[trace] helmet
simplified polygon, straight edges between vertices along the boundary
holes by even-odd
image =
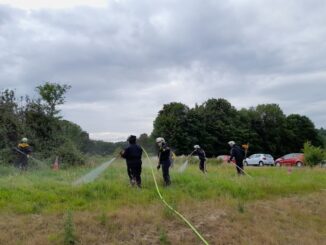
[[[161,143],[165,143],[165,139],[163,137],[159,137],[157,138],[156,139],[156,143],[159,143],[157,144]]]
[[[198,145],[194,145],[194,149],[200,149],[200,146]]]
[[[128,142],[132,144],[136,143],[136,136],[132,135],[130,135],[127,139]]]
[[[24,138],[22,138],[21,142],[26,143],[28,142],[28,140],[25,136]]]
[[[234,141],[233,141],[229,141],[228,143],[231,147],[236,144],[235,143]]]

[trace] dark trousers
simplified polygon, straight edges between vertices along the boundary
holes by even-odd
[[[205,159],[200,159],[199,168],[202,172],[206,172],[205,161]]]
[[[137,185],[140,186],[141,184],[141,177],[142,165],[140,164],[133,164],[127,163],[127,171],[130,181],[136,181]]]
[[[236,161],[236,168],[238,175],[240,175],[244,174],[243,169],[244,171],[243,161]]]
[[[166,163],[161,163],[162,169],[163,178],[166,186],[171,184],[170,176],[169,173],[169,169],[171,165],[171,163],[169,162],[164,162]]]
[[[17,167],[21,169],[22,170],[27,170],[28,164],[28,160],[27,156],[23,155],[19,156]]]

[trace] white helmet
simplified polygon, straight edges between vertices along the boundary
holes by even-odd
[[[165,143],[165,139],[163,137],[160,137],[156,138],[156,143],[159,144],[161,143]]]
[[[236,144],[235,143],[234,141],[233,141],[229,141],[228,143],[231,147]]]
[[[194,145],[194,149],[200,149],[200,146],[198,145]]]
[[[25,136],[24,138],[22,138],[21,142],[26,143],[28,142],[28,140]]]

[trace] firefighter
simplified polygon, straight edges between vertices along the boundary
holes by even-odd
[[[159,154],[158,152],[159,162],[157,167],[158,171],[162,166],[162,171],[164,182],[164,184],[166,187],[170,185],[171,183],[169,172],[169,169],[171,165],[171,151],[164,139],[165,138],[160,137],[156,139],[156,142],[159,148]]]
[[[18,145],[16,149],[16,150],[18,153],[18,167],[22,170],[26,171],[28,167],[28,159],[30,156],[32,152],[31,146],[28,143],[28,139],[24,137]]]
[[[236,162],[236,166],[237,174],[239,175],[243,175],[244,173],[243,161],[244,159],[245,154],[242,148],[237,145],[236,145],[234,141],[229,141],[228,143],[231,148],[230,155],[230,159],[228,160],[229,164],[233,159],[234,158]]]
[[[197,155],[198,156],[200,161],[199,164],[199,169],[204,173],[208,172],[207,171],[206,166],[206,156],[205,152],[199,145],[195,145],[194,147],[194,151],[193,155]]]
[[[126,159],[127,168],[127,172],[130,180],[130,184],[133,186],[137,185],[140,189],[141,187],[141,181],[142,161],[142,153],[143,151],[141,147],[137,144],[136,143],[137,138],[133,135],[130,135],[127,140],[130,144],[120,153],[122,157]]]

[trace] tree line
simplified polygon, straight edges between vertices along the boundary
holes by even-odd
[[[305,142],[309,141],[314,146],[326,145],[326,129],[317,130],[312,122],[308,117],[296,114],[286,116],[277,104],[263,104],[247,109],[238,110],[225,99],[210,99],[200,105],[190,108],[184,104],[175,102],[163,105],[153,124],[153,130],[150,135],[142,134],[138,137],[138,142],[150,153],[154,154],[156,150],[155,137],[164,137],[177,155],[183,154],[188,155],[193,149],[193,145],[198,144],[205,150],[208,156],[215,156],[229,153],[227,142],[234,139],[239,145],[249,143],[249,153],[266,152],[276,157],[291,152],[301,152]],[[0,163],[12,163],[15,159],[13,149],[22,137],[29,138],[34,151],[34,156],[44,159],[59,156],[64,161],[72,165],[84,163],[86,154],[107,155],[115,154],[127,143],[123,142],[114,143],[95,140],[91,140],[88,133],[75,123],[65,120],[61,116],[57,106],[65,103],[66,93],[70,89],[69,85],[47,82],[35,88],[37,92],[37,98],[31,98],[27,96],[17,98],[15,91],[6,89],[0,92]]]
[[[302,152],[303,147],[305,142],[309,141],[313,146],[322,146],[325,139],[325,129],[317,130],[312,122],[308,117],[297,114],[285,115],[279,105],[275,104],[262,104],[248,109],[244,109],[237,110],[231,103],[224,99],[213,99],[208,100],[202,104],[191,108],[184,104],[175,102],[164,105],[154,122],[154,128],[152,134],[152,138],[160,136],[165,137],[168,142],[174,149],[177,154],[189,154],[193,149],[193,145],[198,144],[205,150],[208,156],[215,156],[229,153],[228,141],[233,140],[240,145],[249,143],[249,154],[259,152],[272,154],[275,158],[291,152]]]
[[[89,138],[89,134],[81,129],[81,127],[76,124],[61,118],[58,106],[65,103],[65,97],[66,93],[71,87],[67,85],[47,82],[40,86],[36,87],[37,98],[31,98],[27,96],[17,98],[14,90],[6,89],[0,92],[0,163],[12,163],[16,160],[14,148],[23,136],[29,139],[34,152],[34,156],[40,159],[54,158],[56,156],[60,156],[61,160],[71,165],[85,163],[85,154],[93,154],[108,155],[113,153],[117,147],[121,147],[124,143],[114,143],[92,140]]]

